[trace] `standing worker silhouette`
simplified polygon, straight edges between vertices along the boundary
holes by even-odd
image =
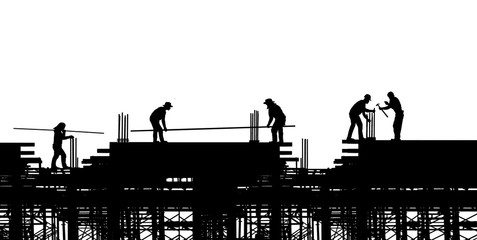
[[[390,100],[389,102],[385,101],[385,104],[388,106],[378,108],[381,110],[393,109],[395,113],[395,117],[393,125],[394,135],[396,136],[391,140],[400,141],[402,125],[404,115],[403,112],[400,101],[397,97],[395,97],[393,92],[390,92],[386,95],[388,96]]]
[[[275,120],[271,129],[273,142],[276,143],[277,141],[277,132],[279,139],[280,143],[283,143],[283,126],[285,125],[286,117],[282,110],[272,99],[269,98],[265,100],[264,104],[266,104],[268,109],[269,109],[269,120],[267,126],[268,127],[269,127],[272,122],[274,118]]]
[[[69,168],[66,164],[66,155],[63,149],[62,148],[62,141],[69,138],[73,138],[73,136],[65,136],[66,133],[65,128],[66,127],[65,123],[61,122],[54,128],[54,140],[53,145],[54,155],[52,159],[51,165],[51,169],[56,170],[56,168],[57,170],[56,161],[60,155],[61,157],[62,167],[65,168]]]
[[[366,108],[366,104],[370,102],[371,98],[372,97],[368,94],[364,95],[364,99],[359,101],[354,104],[349,113],[349,115],[351,122],[347,138],[347,140],[353,140],[352,138],[352,134],[354,130],[355,125],[359,126],[358,127],[359,135],[359,140],[363,140],[364,139],[362,130],[363,126],[362,122],[360,118],[360,114],[363,114],[364,118],[368,121],[370,121],[366,115],[365,112],[374,112],[374,110],[370,110]]]
[[[159,137],[161,142],[165,143],[166,141],[164,140],[163,133],[163,129],[159,123],[162,119],[162,124],[164,128],[164,132],[165,130],[167,133],[166,121],[165,123],[166,110],[170,110],[172,106],[170,102],[166,102],[164,105],[154,110],[150,117],[150,121],[153,127],[153,142],[157,143],[157,135],[159,132]]]

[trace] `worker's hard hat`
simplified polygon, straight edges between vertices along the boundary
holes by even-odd
[[[368,94],[367,93],[364,97],[365,100],[371,100],[371,96]]]
[[[166,107],[173,107],[170,102],[167,102],[163,105]]]
[[[264,104],[270,104],[275,102],[270,98],[269,98],[265,100]]]
[[[390,91],[387,95],[389,97],[394,97],[394,93]]]

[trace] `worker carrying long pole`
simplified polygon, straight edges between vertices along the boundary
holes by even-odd
[[[166,122],[165,120],[166,114],[166,110],[170,110],[172,106],[170,102],[166,102],[164,105],[154,110],[150,117],[150,121],[152,125],[153,129],[153,142],[155,143],[159,142],[157,140],[157,136],[159,133],[159,138],[162,143],[166,143],[168,141],[165,141],[163,135],[163,131],[167,132]],[[163,129],[161,126],[159,122],[162,121],[162,123]]]
[[[45,131],[53,131],[54,133],[53,149],[54,151],[53,157],[51,163],[51,167],[52,171],[57,169],[56,163],[57,159],[61,156],[62,167],[65,168],[63,169],[69,168],[66,163],[66,154],[64,150],[62,148],[62,141],[66,139],[75,138],[71,135],[66,137],[66,132],[86,133],[89,134],[105,134],[102,132],[84,131],[70,130],[66,130],[66,124],[62,122],[60,122],[57,126],[52,129],[36,128],[14,128],[14,130],[22,130]]]
[[[274,122],[271,130],[272,136],[272,142],[275,143],[277,142],[277,135],[278,133],[279,142],[282,143],[284,142],[283,137],[283,126],[285,126],[286,118],[286,117],[281,108],[270,98],[267,98],[264,103],[267,107],[269,111],[269,120],[267,126],[268,128],[274,119]]]
[[[269,126],[257,126],[253,127],[249,126],[242,126],[240,127],[215,127],[197,128],[182,128],[168,129],[169,133],[171,131],[183,131],[202,130],[224,130],[241,129],[260,128],[269,128]],[[148,129],[138,129],[136,130],[131,130],[131,132],[143,132],[152,131],[154,130]],[[282,127],[295,127],[295,125],[286,125]]]
[[[393,125],[394,135],[394,141],[400,141],[401,139],[401,132],[404,114],[401,104],[398,98],[396,97],[395,96],[393,92],[390,92],[386,95],[388,96],[390,101],[389,102],[385,101],[386,106],[384,107],[380,107],[379,105],[379,109],[382,110],[393,109],[395,113],[395,117]]]
[[[62,148],[62,141],[66,139],[73,138],[75,138],[71,135],[66,137],[66,133],[65,128],[66,127],[65,123],[61,122],[55,127],[54,128],[54,137],[53,146],[54,154],[51,163],[51,169],[53,170],[57,170],[56,161],[61,155],[61,161],[63,169],[69,168],[66,164],[66,154]]]

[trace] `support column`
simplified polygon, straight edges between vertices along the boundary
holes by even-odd
[[[331,240],[331,212],[329,206],[329,200],[330,202],[329,195],[329,188],[325,186],[323,186],[322,195],[323,193],[323,205],[321,211],[321,223],[322,221],[321,228],[321,239],[324,240]]]

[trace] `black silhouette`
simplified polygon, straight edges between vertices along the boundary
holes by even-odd
[[[147,142],[111,142],[108,149],[97,149],[101,155],[82,160],[83,167],[61,172],[47,171],[41,168],[42,159],[29,157],[35,153],[25,147],[34,147],[35,143],[0,143],[0,239],[18,240],[23,239],[141,239],[144,235],[151,239],[216,239],[220,240],[239,239],[352,239],[356,240],[398,238],[431,239],[434,235],[444,239],[459,239],[462,235],[475,234],[477,227],[475,220],[477,189],[474,154],[477,141],[361,141],[357,144],[344,140],[343,157],[335,160],[336,167],[324,169],[308,169],[308,141],[302,141],[302,160],[292,157],[292,143],[279,144],[240,142],[198,142],[158,144]],[[55,128],[62,140],[66,139],[64,123]],[[229,127],[224,129],[240,129],[244,127]],[[371,97],[365,97],[365,102],[369,102]]]
[[[61,122],[54,128],[54,140],[53,145],[54,155],[52,159],[51,165],[51,169],[55,170],[56,168],[57,170],[56,161],[60,155],[61,157],[62,167],[65,168],[69,168],[66,164],[66,154],[62,148],[62,141],[66,139],[73,138],[73,136],[65,136],[66,133],[65,128],[66,127],[65,123]]]
[[[380,111],[381,110],[393,109],[395,113],[395,117],[393,125],[394,134],[394,138],[393,140],[399,141],[401,137],[402,121],[403,123],[404,112],[402,109],[401,104],[398,98],[394,96],[394,92],[390,92],[386,95],[388,96],[390,100],[389,102],[385,101],[385,104],[388,106],[382,107],[379,106]]]
[[[247,126],[240,126],[238,127],[216,127],[196,128],[182,128],[168,129],[168,132],[173,131],[186,131],[205,130],[228,130],[241,129],[260,128],[269,128],[266,126],[257,126],[253,127]],[[146,129],[137,129],[135,130],[131,130],[131,132],[143,132],[152,131],[154,130]],[[295,125],[286,125],[282,127],[295,127]]]
[[[166,102],[163,106],[158,108],[154,110],[150,117],[150,121],[152,125],[153,129],[153,142],[157,142],[157,135],[159,132],[159,137],[161,142],[168,142],[164,140],[163,134],[163,130],[167,132],[166,122],[165,120],[166,114],[166,110],[170,110],[172,106],[170,102]],[[164,128],[164,130],[159,123],[161,120]]]
[[[43,131],[54,131],[53,129],[49,129],[33,128],[12,128],[15,130],[26,130]],[[97,134],[104,134],[104,132],[90,131],[86,131],[70,130],[66,130],[64,131],[80,133]]]
[[[352,137],[355,125],[359,126],[358,127],[359,135],[359,140],[364,140],[362,128],[363,130],[363,125],[359,115],[362,114],[367,121],[369,121],[368,117],[366,116],[365,112],[374,112],[374,110],[370,110],[366,108],[366,104],[370,103],[371,97],[368,93],[364,97],[364,99],[359,101],[354,104],[349,113],[351,124],[349,128],[348,137],[347,135],[347,140],[353,140]]]
[[[267,126],[268,127],[270,127],[271,122],[272,123],[273,119],[275,119],[271,130],[272,134],[272,142],[276,143],[277,141],[277,132],[280,143],[283,143],[283,128],[285,124],[286,120],[286,117],[282,110],[272,99],[269,98],[265,100],[264,104],[266,104],[268,109],[269,109],[269,120]]]

